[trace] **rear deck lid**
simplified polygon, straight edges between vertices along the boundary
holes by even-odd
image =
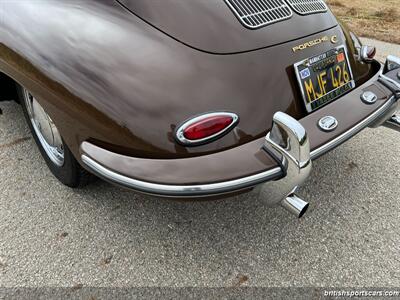
[[[208,52],[223,54],[243,52],[275,45],[294,40],[326,30],[337,25],[337,20],[321,0],[303,0],[301,6],[295,4],[299,1],[289,0],[161,0],[117,0],[130,11],[153,26],[179,41],[197,49]]]

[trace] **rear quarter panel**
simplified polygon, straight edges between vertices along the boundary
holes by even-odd
[[[78,157],[80,142],[87,140],[114,152],[138,157],[159,158],[173,158],[203,155],[235,147],[265,135],[270,127],[273,114],[277,111],[286,112],[299,119],[306,115],[294,74],[293,64],[303,59],[329,50],[334,45],[326,43],[293,54],[292,47],[325,35],[338,35],[338,45],[347,42],[351,53],[351,43],[340,27],[281,45],[233,55],[215,55],[190,48],[168,37],[129,13],[113,2],[101,2],[89,0],[69,2],[44,1],[36,2],[21,1],[9,2],[1,6],[3,16],[0,32],[0,70],[30,90],[38,99],[53,119],[73,153]],[[241,122],[231,133],[210,144],[194,148],[187,148],[177,145],[172,136],[175,128],[180,122],[198,114],[217,110],[233,111],[240,116]],[[351,61],[356,80],[360,82],[370,76],[369,66],[359,65],[353,57]]]

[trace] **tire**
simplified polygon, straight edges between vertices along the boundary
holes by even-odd
[[[62,183],[68,187],[75,188],[83,187],[94,180],[95,176],[83,169],[73,155],[59,133],[55,125],[42,107],[31,94],[28,90],[21,86],[17,85],[17,92],[19,100],[23,109],[23,112],[33,137],[40,151],[40,152],[52,174]],[[43,126],[47,129],[51,128],[51,135],[42,134],[41,132],[50,132],[42,129]],[[52,143],[47,142],[46,136],[52,137]],[[33,113],[33,108],[38,112],[39,118]],[[57,147],[52,146],[56,143]],[[42,121],[37,121],[39,119]]]

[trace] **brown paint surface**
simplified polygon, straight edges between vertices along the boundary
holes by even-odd
[[[51,116],[75,156],[79,159],[79,146],[85,140],[114,152],[139,158],[160,159],[189,158],[229,150],[262,139],[271,126],[273,114],[278,111],[286,112],[298,119],[306,116],[292,65],[306,58],[326,51],[333,47],[331,43],[324,43],[293,54],[292,47],[326,35],[338,35],[338,44],[347,44],[355,79],[358,86],[370,78],[376,72],[368,66],[359,64],[354,58],[355,50],[347,31],[342,31],[330,13],[305,17],[295,15],[292,19],[253,31],[244,28],[228,8],[212,1],[189,1],[176,11],[172,8],[162,17],[158,11],[163,0],[155,7],[149,7],[146,1],[137,1],[135,5],[148,20],[173,35],[176,40],[156,29],[113,1],[12,1],[3,3],[0,7],[2,18],[0,32],[0,71],[5,73],[30,90]],[[237,113],[241,120],[237,128],[219,140],[199,147],[187,148],[176,144],[172,135],[176,125],[194,115],[215,110],[225,110]],[[198,15],[193,13],[192,23],[197,26],[183,26],[183,10],[187,11],[191,6],[198,8]],[[319,144],[326,138],[322,133],[312,131],[312,143]],[[230,55],[226,53],[251,50],[256,48],[260,50]],[[204,51],[225,53],[224,55],[215,55]],[[215,12],[207,17],[207,12],[215,8]],[[314,34],[318,28],[328,30]],[[358,121],[355,115],[348,123]],[[263,167],[273,165],[268,161]]]

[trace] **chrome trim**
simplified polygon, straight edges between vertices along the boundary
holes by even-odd
[[[382,78],[387,81],[391,83],[397,88],[400,90],[400,83],[383,74],[382,72],[380,75],[380,78]]]
[[[315,159],[319,157],[323,154],[333,149],[346,141],[358,133],[365,128],[378,119],[387,112],[392,110],[393,107],[396,103],[397,100],[393,95],[389,100],[373,113],[369,116],[347,131],[329,142],[311,152],[311,159]]]
[[[203,114],[186,121],[181,125],[180,125],[176,131],[175,136],[180,143],[187,146],[194,146],[203,144],[209,142],[216,139],[221,136],[222,136],[238,124],[239,120],[239,116],[237,114],[228,112],[214,112]],[[210,117],[214,117],[215,116],[227,116],[232,118],[231,124],[222,130],[208,137],[201,139],[196,140],[192,140],[185,138],[184,134],[184,130],[188,127],[197,122]]]
[[[266,183],[260,187],[260,195],[266,201],[268,206],[276,206],[288,197],[293,194],[297,187],[302,184],[307,179],[311,172],[312,166],[312,162],[310,156],[310,142],[305,128],[296,120],[290,116],[282,112],[277,112],[273,117],[273,125],[271,131],[266,135],[264,147],[280,164],[285,176],[278,180]]]
[[[84,164],[91,170],[99,176],[114,183],[146,193],[151,194],[173,197],[198,196],[205,196],[221,194],[233,191],[244,189],[269,180],[272,180],[282,175],[282,171],[279,167],[253,175],[233,180],[223,182],[197,185],[170,185],[147,182],[135,179],[119,174],[108,169],[86,155],[84,153],[81,157]]]
[[[327,132],[331,132],[335,130],[338,126],[338,122],[336,118],[332,116],[324,116],[326,117],[322,117],[318,122],[318,125],[321,130]],[[330,121],[330,124],[326,124],[327,119],[328,120]]]
[[[387,55],[386,61],[384,67],[383,71],[382,69],[382,74],[384,74],[388,72],[393,70],[398,69],[400,68],[400,58],[393,55],[389,55],[388,57]]]
[[[324,1],[320,0],[286,0],[286,1],[293,10],[297,13],[301,15],[306,15],[319,13],[323,13],[328,11],[328,8]]]
[[[383,126],[400,132],[400,115],[393,115],[391,118],[384,123],[383,122]]]
[[[293,193],[281,201],[281,206],[284,208],[288,211],[293,214],[298,218],[300,218],[304,215],[307,210],[309,206],[309,203],[301,199],[300,197]]]
[[[394,70],[399,69],[400,71],[400,58],[392,55],[387,56],[383,69],[382,67],[379,74],[379,77],[387,81],[392,84],[397,88],[400,90],[400,83],[393,79],[392,79],[384,74]]]
[[[285,20],[289,19],[293,16],[293,12],[287,4],[282,0],[224,0],[225,2],[244,26],[250,29],[257,29],[262,27],[268,25]]]
[[[203,196],[208,196],[232,192],[251,187],[269,181],[262,186],[261,194],[267,194],[268,205],[276,205],[289,195],[293,193],[297,186],[303,183],[310,173],[312,164],[310,157],[310,144],[305,129],[298,121],[284,113],[279,112],[274,115],[273,125],[271,132],[267,135],[264,147],[270,152],[274,154],[279,160],[281,166],[256,174],[237,179],[215,183],[195,185],[172,185],[146,182],[125,176],[108,169],[85,154],[81,155],[82,162],[93,172],[99,176],[114,183],[146,193],[172,197]],[[281,179],[273,181],[280,177]]]
[[[395,95],[396,101],[399,102],[400,97],[400,83],[393,79],[385,75],[388,72],[395,70],[400,69],[400,58],[392,55],[389,55],[387,58],[383,69],[381,69],[380,75],[381,83],[388,82],[393,85],[396,89],[390,88]],[[400,108],[400,104],[398,103],[397,107],[395,107],[390,111],[389,111],[376,122],[375,126],[383,126],[400,132],[400,116],[398,110]],[[400,81],[400,70],[397,74],[397,77]],[[389,86],[386,87],[389,88]]]
[[[375,103],[378,99],[377,95],[374,93],[370,91],[365,91],[360,97],[362,101],[366,104],[371,105]]]

